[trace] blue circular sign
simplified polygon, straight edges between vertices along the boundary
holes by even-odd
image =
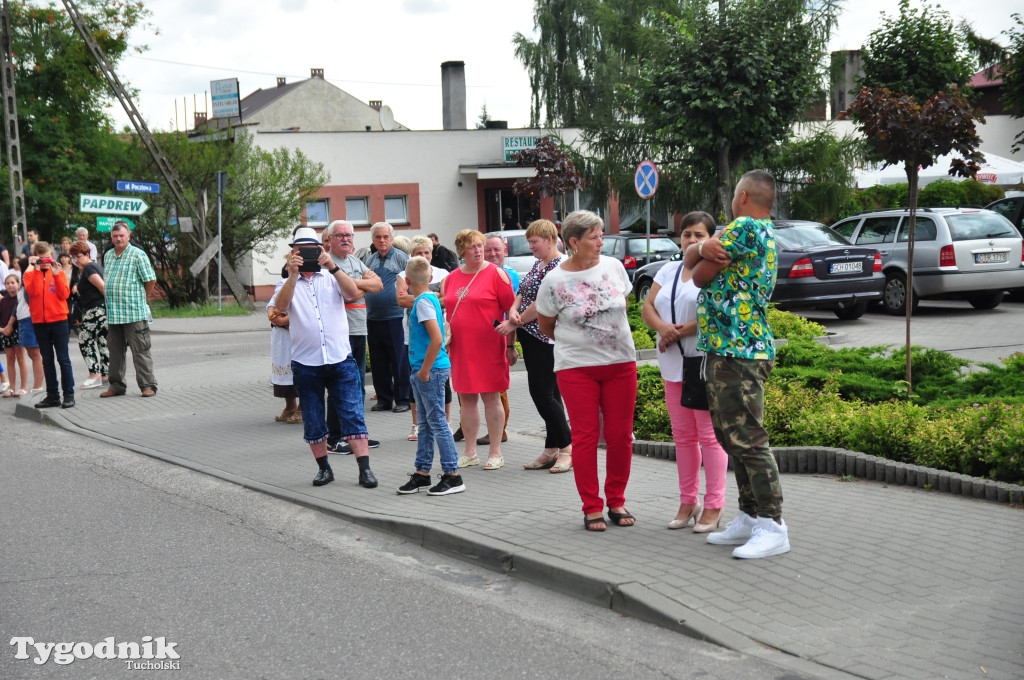
[[[635,188],[639,197],[643,199],[649,199],[653,197],[657,189],[658,183],[658,171],[654,163],[648,160],[643,160],[637,167],[635,174]]]

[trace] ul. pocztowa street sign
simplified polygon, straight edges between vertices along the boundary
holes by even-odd
[[[150,206],[143,200],[139,198],[104,195],[79,194],[79,213],[98,213],[118,215],[140,216],[149,210]]]

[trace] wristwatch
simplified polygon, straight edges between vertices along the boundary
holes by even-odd
[[[329,270],[330,275],[335,275],[339,270],[340,272],[340,268],[339,266],[335,266],[334,268]]]

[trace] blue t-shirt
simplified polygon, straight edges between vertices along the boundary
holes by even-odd
[[[426,353],[430,344],[430,336],[423,324],[430,320],[436,320],[443,339],[445,323],[439,300],[434,292],[429,292],[419,295],[415,300],[410,313],[409,326],[409,358],[412,371],[419,371],[422,367]],[[442,343],[431,369],[445,369],[451,367],[450,360]]]
[[[514,294],[518,294],[518,292],[520,285],[520,277],[518,273],[513,269],[507,266],[503,266],[504,271],[508,274],[510,279]]]

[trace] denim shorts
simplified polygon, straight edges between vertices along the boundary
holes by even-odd
[[[336,408],[339,421],[341,438],[345,440],[368,438],[363,413],[363,394],[358,369],[351,354],[342,363],[317,366],[308,366],[292,361],[293,384],[298,395],[303,419],[305,442],[315,444],[327,439],[328,429],[326,419],[325,390],[329,393]]]
[[[18,327],[18,343],[20,347],[27,348],[38,348],[38,343],[30,316],[23,319],[18,319],[17,325]]]

